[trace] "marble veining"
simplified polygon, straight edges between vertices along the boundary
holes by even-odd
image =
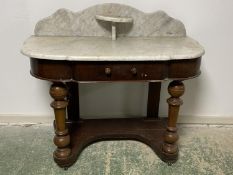
[[[23,54],[29,57],[44,59],[57,60],[96,61],[148,61],[165,60],[186,59],[190,59],[199,57],[204,54],[204,49],[194,40],[188,37],[153,37],[149,38],[133,37],[125,37],[119,38],[115,41],[112,41],[110,38],[102,37],[46,37],[31,36],[24,44],[22,51]]]
[[[169,16],[164,11],[159,11],[152,13],[144,13],[132,7],[120,4],[107,3],[105,4],[96,5],[79,12],[74,12],[64,9],[59,9],[52,15],[39,21],[36,25],[34,33],[35,35],[26,40],[21,51],[25,56],[41,59],[83,61],[154,61],[167,60],[190,59],[201,57],[204,53],[203,47],[196,41],[186,36],[186,31],[182,22]]]
[[[167,36],[186,36],[186,31],[183,23],[169,16],[163,11],[159,11],[152,13],[144,13],[132,7],[120,4],[107,3],[90,7],[80,12],[76,12],[76,13],[66,9],[59,9],[52,15],[39,21],[36,25],[35,30],[35,35],[38,36],[94,36],[111,37],[111,24],[107,23],[103,21],[96,20],[96,15],[108,16],[129,17],[133,19],[133,23],[125,24],[118,24],[118,29],[117,36],[140,37]]]

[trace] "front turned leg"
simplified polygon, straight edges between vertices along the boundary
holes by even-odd
[[[67,87],[62,83],[54,83],[51,85],[50,92],[51,97],[55,100],[51,103],[51,107],[54,108],[55,118],[55,132],[54,143],[57,147],[57,148],[54,152],[54,158],[57,159],[66,159],[71,153],[71,149],[69,148],[70,140],[70,136],[66,127],[66,122],[65,124],[66,118],[66,108],[68,104],[68,102],[66,99],[67,93],[68,95]]]
[[[184,84],[180,81],[173,81],[169,84],[168,89],[168,91],[171,96],[167,101],[169,105],[169,110],[167,128],[164,137],[164,142],[162,146],[162,149],[164,156],[165,161],[169,163],[173,163],[177,160],[178,156],[178,147],[176,143],[177,139],[178,141],[178,136],[177,131],[176,124],[178,116],[180,105],[184,104],[183,103],[182,99],[178,98],[183,95],[185,90]]]

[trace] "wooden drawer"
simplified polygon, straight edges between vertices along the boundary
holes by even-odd
[[[151,64],[151,62],[147,64],[148,63],[136,62],[120,62],[108,64],[108,62],[78,62],[80,63],[74,65],[74,71],[75,69],[74,75],[74,79],[80,81],[112,81],[119,80],[117,81],[144,80],[161,80],[167,77],[167,73],[165,64],[157,63]]]
[[[36,77],[42,79],[52,81],[62,81],[66,82],[73,81],[132,81],[139,80],[137,81],[150,80],[178,79],[180,80],[194,78],[200,74],[200,68],[201,58],[183,60],[161,61],[139,62],[141,61],[133,62],[109,62],[105,61],[93,62],[83,61],[45,60],[41,59],[31,58],[31,74]]]

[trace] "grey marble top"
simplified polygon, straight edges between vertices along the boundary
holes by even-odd
[[[67,37],[57,36],[32,36],[26,40],[21,51],[25,55],[29,57],[37,58],[41,59],[58,60],[81,61],[152,61],[167,60],[190,59],[200,57],[204,54],[204,49],[194,40],[188,37],[150,37],[145,38],[137,37],[121,37],[114,41],[107,37]]]
[[[75,12],[65,9],[60,9],[50,16],[39,21],[36,25],[34,35],[25,41],[22,49],[22,53],[27,56],[41,59],[62,60],[93,61],[151,61],[166,60],[189,59],[200,57],[204,54],[204,49],[194,40],[186,36],[186,30],[182,22],[169,16],[164,11],[159,11],[152,13],[145,13],[126,5],[109,3],[92,6],[80,12]]]

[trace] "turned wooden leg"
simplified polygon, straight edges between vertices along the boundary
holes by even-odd
[[[169,110],[167,128],[164,137],[164,142],[162,146],[162,149],[165,156],[165,160],[166,158],[168,162],[175,162],[178,157],[178,148],[176,142],[178,139],[178,137],[176,125],[178,115],[180,106],[181,104],[182,106],[183,102],[179,97],[183,95],[185,90],[184,85],[181,81],[173,81],[169,84],[168,89],[168,91],[171,96],[167,101],[169,105]]]
[[[59,159],[67,158],[71,153],[71,149],[69,147],[70,141],[70,137],[68,131],[68,130],[66,127],[66,107],[68,106],[68,102],[66,99],[67,94],[68,94],[66,86],[62,83],[53,83],[51,86],[50,91],[50,93],[51,97],[55,100],[51,103],[51,107],[54,108],[55,118],[55,133],[54,142],[57,147],[57,148],[54,152],[54,158]]]

